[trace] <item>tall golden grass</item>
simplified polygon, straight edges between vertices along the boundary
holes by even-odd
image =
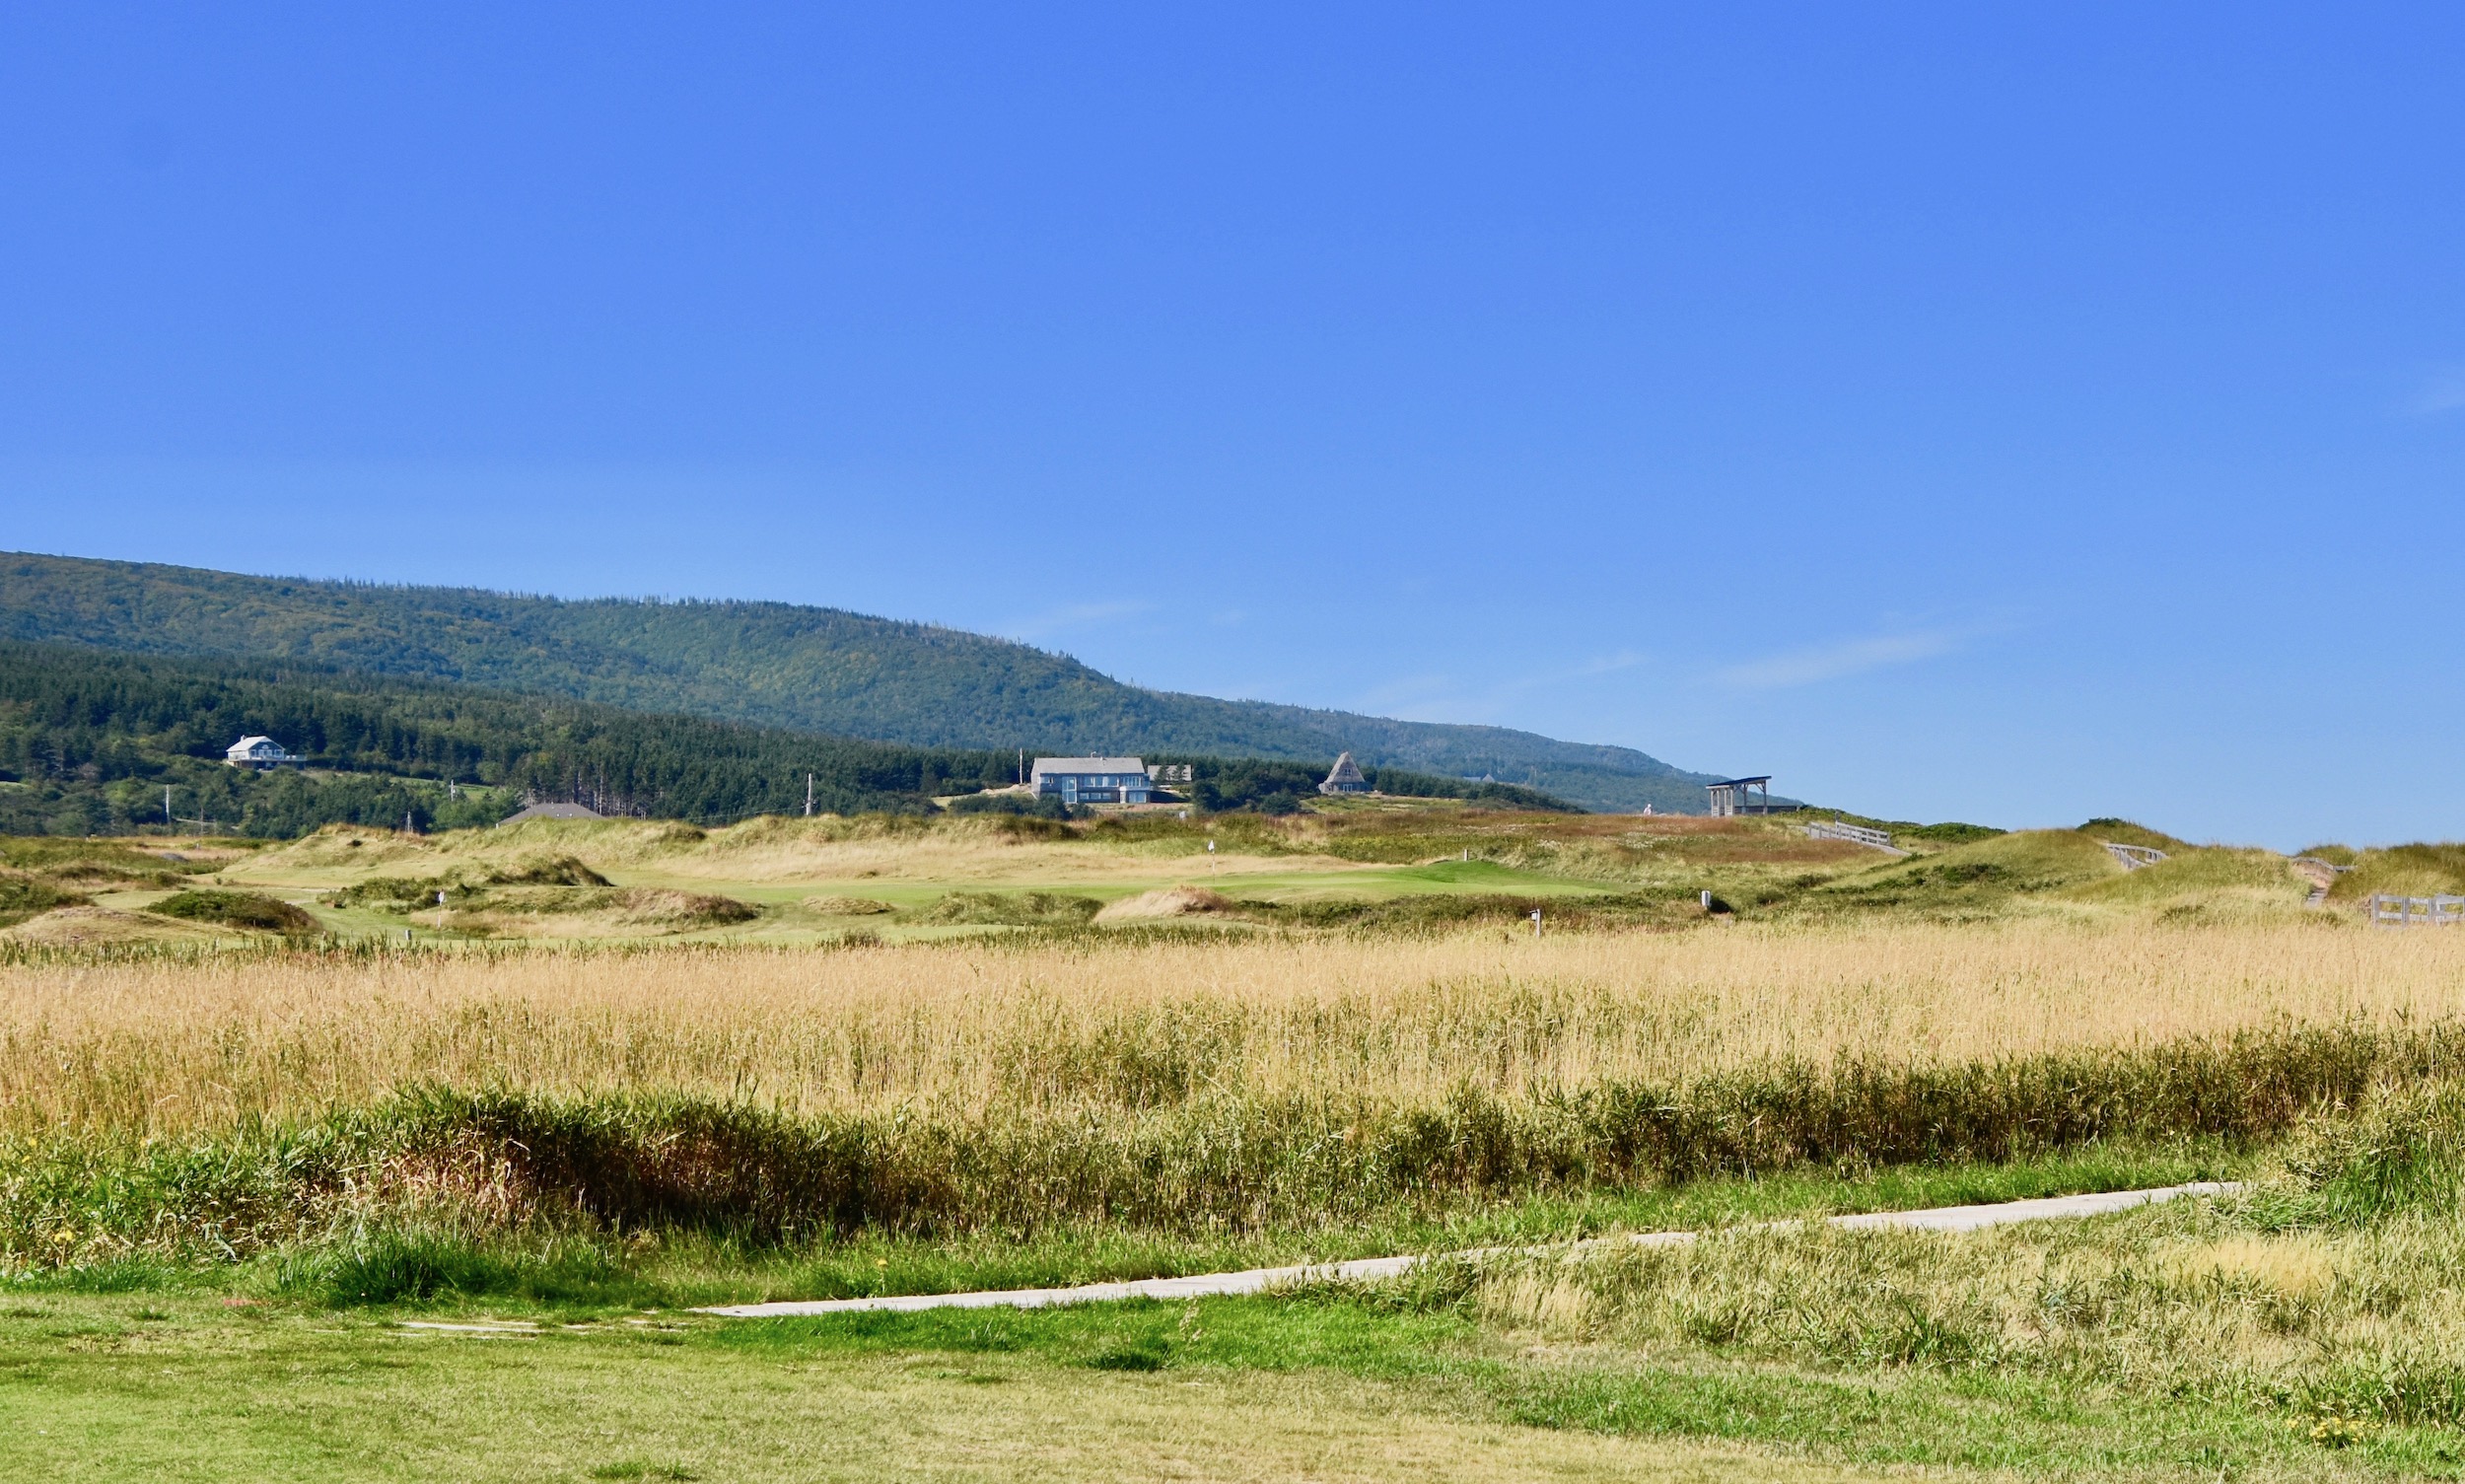
[[[980,1120],[1008,1108],[1151,1107],[1201,1095],[1430,1102],[1465,1086],[1523,1099],[1620,1080],[1673,1086],[1786,1059],[1927,1065],[2139,1045],[2291,1024],[2438,1022],[2465,1010],[2465,934],[2281,928],[2071,927],[2038,923],[1990,928],[1911,925],[1524,938],[866,948],[818,954],[754,950],[340,960],[305,956],[0,966],[0,1128],[167,1135],[259,1117],[309,1119],[417,1084],[568,1095],[666,1092],[766,1104],[799,1114],[919,1112]]]

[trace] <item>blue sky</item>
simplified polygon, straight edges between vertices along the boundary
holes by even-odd
[[[2458,570],[2465,561],[2465,13],[2447,7],[2098,6],[382,7],[12,6],[0,42],[0,547],[553,593],[776,597],[1024,637],[1143,683],[1615,741],[1696,769],[1772,772],[1787,792],[1892,815],[2034,825],[2122,813],[2187,835],[2281,845],[2465,835]]]

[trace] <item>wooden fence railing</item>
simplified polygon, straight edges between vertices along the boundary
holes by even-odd
[[[2376,893],[2368,899],[2369,919],[2376,926],[2412,927],[2417,926],[2453,926],[2465,922],[2465,896],[2439,895],[2421,897]]]
[[[2120,861],[2127,872],[2154,865],[2169,858],[2165,852],[2148,847],[2137,846],[2112,842],[2100,842],[2106,850]]]
[[[1887,831],[1838,821],[1821,821],[1804,826],[1805,833],[1811,838],[1844,840],[1898,856],[1903,856],[1909,853],[1896,847]]]

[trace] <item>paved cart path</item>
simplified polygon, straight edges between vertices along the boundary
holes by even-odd
[[[729,1317],[785,1317],[879,1311],[912,1311],[949,1307],[1030,1307],[1138,1299],[1175,1300],[1246,1295],[1315,1283],[1379,1280],[1400,1275],[1431,1259],[1416,1254],[1338,1262],[1055,1288],[781,1302],[706,1307],[693,1311]],[[1830,1217],[1827,1224],[1848,1229],[1882,1228],[1959,1233],[2024,1222],[2091,1217],[2183,1197],[2230,1194],[2243,1188],[2235,1182],[2199,1182],[2158,1188],[2057,1197],[1996,1204]],[[1699,1233],[1660,1232],[1595,1238],[1550,1247],[1483,1249],[1450,1255],[1471,1257],[1520,1253],[1572,1252],[1614,1246],[1663,1246],[1692,1242]],[[1779,1222],[1729,1230],[1766,1230],[1797,1223]]]

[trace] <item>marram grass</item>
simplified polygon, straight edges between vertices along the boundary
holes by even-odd
[[[2438,1024],[2465,1012],[2465,935],[2329,928],[2080,928],[2031,924],[1521,936],[1494,932],[1439,939],[911,946],[789,952],[738,949],[389,955],[375,952],[0,964],[0,1129],[162,1136],[227,1130],[249,1118],[296,1126],[425,1085],[572,1098],[683,1096],[797,1114],[984,1120],[1027,1112],[1099,1117],[1203,1098],[1434,1106],[1466,1086],[1519,1104],[1617,1084],[1676,1087],[1779,1064],[1948,1065],[2168,1043],[2282,1025]]]
[[[797,1115],[751,1104],[681,1096],[562,1098],[525,1093],[425,1090],[293,1126],[254,1121],[226,1132],[136,1144],[98,1134],[22,1135],[1,1155],[0,1246],[17,1267],[70,1265],[137,1253],[228,1259],[387,1223],[431,1222],[471,1235],[692,1229],[761,1245],[872,1232],[930,1237],[984,1232],[1025,1237],[1056,1224],[1201,1234],[1361,1221],[1540,1194],[1662,1184],[1708,1174],[2018,1159],[2099,1143],[2202,1139],[2246,1147],[2286,1132],[2310,1110],[2355,1102],[2377,1087],[2445,1077],[2465,1052],[2465,1037],[2449,1029],[2286,1028],[2136,1047],[1924,1066],[1788,1062],[1672,1085],[1617,1082],[1518,1098],[1464,1085],[1443,1098],[1349,1099],[1209,1092],[1157,1107],[1014,1107],[980,1115],[927,1108]]]
[[[2284,929],[1928,927],[1348,940],[429,955],[309,953],[182,961],[24,962],[0,967],[0,1240],[16,1264],[83,1262],[134,1250],[223,1256],[410,1217],[481,1232],[692,1228],[772,1243],[834,1233],[1023,1233],[1061,1222],[1201,1235],[1685,1179],[1709,1173],[2010,1158],[2115,1140],[2266,1141],[2320,1103],[2352,1102],[2376,1083],[2439,1080],[2455,1070],[2465,935]]]

